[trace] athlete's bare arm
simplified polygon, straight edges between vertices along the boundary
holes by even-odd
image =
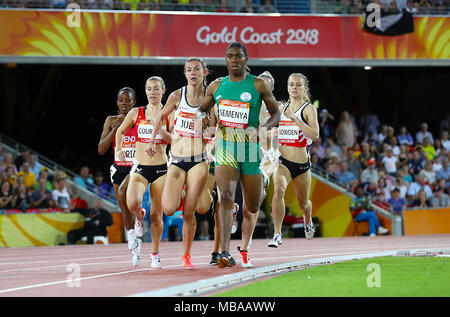
[[[285,115],[294,121],[302,130],[305,135],[309,138],[316,141],[319,137],[319,133],[320,129],[318,121],[317,112],[316,108],[313,104],[308,104],[303,111],[307,124],[305,124],[302,120],[298,119],[290,109],[286,109]]]
[[[116,131],[125,118],[126,117],[122,115],[118,115],[116,116],[108,116],[105,121],[103,126],[103,130],[98,145],[98,152],[100,155],[104,155],[110,146],[115,135]]]
[[[256,90],[260,93],[261,97],[265,104],[269,112],[270,116],[266,122],[262,126],[262,127],[270,128],[279,126],[280,116],[280,112],[278,107],[278,103],[274,97],[271,90],[263,79],[259,78],[255,78],[255,86]]]
[[[125,162],[126,160],[125,154],[122,150],[122,143],[124,134],[128,131],[128,129],[132,127],[136,120],[138,112],[138,108],[133,108],[133,109],[129,111],[122,123],[117,130],[116,135],[116,152],[119,158],[122,162]]]
[[[180,101],[181,95],[181,89],[177,89],[177,90],[171,93],[166,103],[161,112],[155,119],[154,125],[154,129],[151,138],[151,140],[155,140],[157,134],[161,132],[161,128],[164,122],[169,115],[173,113]]]
[[[201,103],[200,102],[199,110],[200,112],[205,114],[205,116],[214,105],[215,104],[214,95],[221,82],[222,78],[218,78],[209,85],[207,89],[206,94]]]

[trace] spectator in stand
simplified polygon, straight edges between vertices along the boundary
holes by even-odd
[[[6,168],[5,173],[5,178],[7,182],[9,182],[11,186],[14,186],[17,177],[14,171],[15,166],[10,166]]]
[[[334,9],[334,13],[337,14],[351,14],[352,12],[352,4],[351,0],[341,0],[338,4],[337,2]]]
[[[437,186],[434,191],[434,193],[431,199],[431,205],[434,207],[440,207],[440,208],[444,207],[444,208],[449,206],[449,197],[448,195],[444,193],[444,188]]]
[[[377,196],[378,190],[378,183],[376,182],[371,182],[367,184],[365,188],[365,191],[368,196],[372,198]]]
[[[31,197],[31,201],[29,207],[30,208],[51,208],[55,207],[55,203],[52,199],[52,193],[46,187],[47,182],[48,182],[46,178],[41,177],[38,182],[38,188],[32,192]]]
[[[327,156],[331,154],[333,152],[337,153],[338,156],[342,155],[341,154],[341,148],[337,145],[335,144],[333,139],[331,137],[327,137],[326,140],[326,142],[324,146],[326,150],[327,152],[328,150]]]
[[[347,152],[346,161],[348,170],[352,172],[355,176],[358,180],[359,179],[361,171],[361,162],[360,164],[359,160],[355,159],[354,153],[352,149],[349,149]]]
[[[408,188],[408,184],[406,180],[400,175],[397,175],[396,180],[393,187],[399,189],[400,193],[400,198],[406,199],[406,195]]]
[[[433,165],[432,161],[427,161],[425,164],[425,168],[420,171],[419,174],[420,175],[424,175],[424,182],[429,185],[431,186],[435,184],[436,180],[436,174],[433,170]]]
[[[327,109],[322,109],[320,112],[319,116],[320,122],[320,135],[321,135],[323,139],[327,140],[328,137],[333,137],[331,125],[331,121],[334,121],[334,116],[330,113],[329,113]]]
[[[53,185],[51,181],[49,179],[49,172],[47,167],[43,167],[40,173],[39,172],[39,177],[37,181],[37,183],[35,187],[35,191],[39,189],[39,182],[42,178],[45,182],[45,188],[51,192],[52,190],[53,192]]]
[[[82,214],[86,217],[85,220],[84,227],[80,229],[73,230],[68,232],[67,237],[69,244],[76,244],[76,242],[84,236],[88,237],[87,238],[87,244],[94,244],[94,236],[107,236],[107,227],[113,225],[113,220],[111,215],[108,211],[103,208],[102,201],[101,199],[96,200],[94,208],[74,209],[73,212],[78,212]]]
[[[386,201],[392,206],[392,210],[393,214],[398,215],[402,215],[404,206],[406,205],[406,201],[402,198],[400,197],[401,191],[399,188],[395,188],[393,189],[391,198]]]
[[[11,185],[8,181],[4,181],[1,185],[0,190],[0,209],[7,209],[11,208],[13,200],[12,186]]]
[[[380,201],[384,202],[389,200],[391,197],[391,191],[389,186],[388,186],[384,177],[379,177],[377,188],[377,192],[376,192],[375,196],[383,195],[383,199],[380,199]]]
[[[16,175],[18,171],[16,166],[13,162],[13,157],[11,153],[5,153],[2,161],[0,164],[0,171],[6,171],[7,167],[12,167],[14,175],[15,173]]]
[[[318,154],[314,152],[312,152],[310,156],[311,167],[313,171],[317,171],[320,167],[321,168],[320,164],[320,160]]]
[[[273,6],[271,2],[271,0],[263,0],[263,4],[259,10],[257,11],[260,13],[278,13],[278,11]]]
[[[14,190],[13,199],[11,208],[14,209],[23,210],[21,211],[26,211],[30,202],[30,197],[27,189],[24,184],[21,184]]]
[[[348,170],[348,166],[346,162],[344,161],[340,163],[340,171],[337,175],[337,183],[348,190],[357,185],[358,181],[357,182],[357,177],[350,171]]]
[[[382,162],[384,165],[386,172],[392,176],[395,177],[397,173],[397,169],[399,165],[398,159],[395,155],[394,157],[393,150],[389,148],[388,147],[386,155],[382,160]]]
[[[30,152],[28,149],[22,148],[21,151],[21,155],[17,156],[14,161],[15,166],[16,164],[17,171],[20,171],[23,163],[24,162],[29,160],[29,156]]]
[[[432,135],[428,130],[428,124],[424,122],[423,124],[422,122],[420,129],[416,134],[416,144],[422,144],[424,139],[424,138],[428,137],[430,141],[431,144],[434,144],[434,140]]]
[[[332,166],[333,174],[337,176],[338,172],[339,174],[341,170],[340,167],[340,157],[336,154],[338,153],[332,152],[328,157],[329,160]]]
[[[354,124],[350,118],[349,112],[348,111],[344,111],[341,116],[340,121],[336,130],[336,136],[338,145],[339,144],[344,144],[349,147],[354,145],[356,141],[356,128]]]
[[[381,129],[378,135],[378,140],[379,144],[381,144],[383,143],[385,138],[387,137],[387,133],[388,125],[386,124],[382,124]]]
[[[442,151],[446,151],[442,144],[442,143],[441,139],[436,139],[435,142],[434,146],[435,150],[435,154],[434,154],[433,158],[439,157],[440,156]]]
[[[365,6],[361,0],[354,0],[353,3],[353,5],[351,9],[351,14],[362,14],[364,12],[364,8]]]
[[[446,181],[447,187],[449,183],[450,185],[450,168],[448,160],[446,158],[442,160],[442,168],[436,172],[436,179],[441,180],[441,179]]]
[[[428,137],[424,137],[422,143],[422,149],[426,155],[427,160],[429,161],[433,160],[435,153],[435,149],[433,145],[432,143],[431,145],[431,141]]]
[[[242,13],[257,13],[258,9],[258,7],[253,2],[253,0],[246,0],[245,3],[245,4],[239,11]]]
[[[376,135],[378,128],[380,124],[379,120],[376,114],[370,113],[361,118],[360,123],[361,131],[362,129],[363,138],[367,140],[371,134]]]
[[[350,210],[352,214],[353,220],[359,222],[364,221],[368,221],[369,225],[369,236],[376,236],[376,233],[381,234],[387,234],[388,230],[380,225],[378,218],[375,212],[371,210],[370,199],[364,195],[364,189],[361,185],[356,187],[355,192],[356,197],[350,201]]]
[[[447,130],[445,130],[441,132],[441,140],[440,138],[443,147],[445,148],[447,152],[450,152],[450,145],[449,134]]]
[[[409,146],[405,144],[402,144],[400,147],[400,153],[396,156],[398,157],[399,165],[401,165],[405,163],[407,163],[408,160]]]
[[[431,201],[427,198],[428,195],[424,189],[420,189],[417,195],[414,200],[413,200],[411,205],[412,207],[427,208],[432,207]]]
[[[97,196],[98,194],[101,198],[108,199],[108,198],[110,187],[107,183],[103,181],[104,178],[102,173],[101,172],[97,172],[94,179],[94,184],[99,187],[96,188],[97,192]]]
[[[39,175],[43,167],[43,165],[38,162],[36,158],[36,154],[34,152],[30,152],[28,159],[29,164],[30,166],[30,170],[35,176],[36,177]]]
[[[325,171],[324,171],[322,176],[327,179],[335,179],[337,175],[335,174],[334,169],[334,165],[331,160],[325,159],[326,160],[324,164]]]
[[[365,142],[361,143],[361,153],[359,156],[359,160],[363,166],[368,166],[368,162],[370,159],[374,159],[376,161],[378,154],[377,152],[373,152],[376,150],[371,151],[371,145]]]
[[[323,160],[326,156],[326,149],[323,145],[322,143],[322,139],[320,138],[318,138],[318,139],[314,141],[311,151],[313,151],[314,150],[317,154],[319,158],[319,160]]]
[[[204,0],[202,4],[201,3],[200,11],[203,12],[215,12],[216,10],[215,6],[211,3],[211,0]]]
[[[228,6],[227,0],[220,0],[220,4],[218,8],[217,7],[216,12],[226,13],[230,12],[230,13],[234,11]]]
[[[372,183],[372,182],[377,183],[378,181],[378,172],[376,168],[376,164],[375,160],[372,158],[367,161],[368,167],[362,171],[361,176],[361,184],[365,184]]]
[[[392,146],[391,141],[394,137],[395,139],[395,131],[393,127],[392,126],[388,126],[386,130],[386,136],[384,140],[382,142]]]
[[[427,198],[431,198],[432,194],[432,192],[430,186],[426,185],[424,181],[424,175],[419,174],[415,176],[415,182],[411,183],[408,189],[407,196],[407,197],[409,201],[413,201],[417,198],[420,191],[423,190],[425,191]]]
[[[400,147],[398,146],[398,142],[396,137],[395,136],[391,138],[390,143],[390,148],[392,148],[393,154],[398,157],[399,156],[401,151],[400,152]]]
[[[244,0],[228,0],[227,2],[229,7],[234,11],[232,12],[238,12],[246,5],[246,1]]]
[[[93,187],[93,180],[90,176],[89,178],[89,167],[87,166],[82,166],[80,170],[79,176],[75,177],[74,182],[77,185],[83,188],[88,189],[92,189]]]
[[[30,170],[30,164],[28,161],[24,161],[22,165],[22,170],[16,174],[19,176],[23,175],[24,179],[24,184],[29,191],[33,191],[35,187],[36,183],[36,178],[34,174]]]
[[[52,198],[55,202],[55,208],[61,209],[65,212],[69,212],[72,207],[71,202],[71,197],[67,189],[65,179],[60,179],[57,180],[57,182],[55,188],[52,193]]]
[[[407,130],[406,126],[402,126],[400,129],[400,133],[397,136],[398,143],[401,145],[404,144],[408,145],[410,147],[414,145],[414,141],[411,135]]]
[[[414,175],[418,174],[423,167],[424,165],[424,158],[421,157],[420,153],[421,152],[417,149],[413,151],[412,159],[408,160],[409,170],[412,175]]]
[[[418,4],[419,3],[415,1],[417,0],[407,0],[407,6],[406,10],[412,14],[417,14],[418,12],[418,7],[417,9]]]

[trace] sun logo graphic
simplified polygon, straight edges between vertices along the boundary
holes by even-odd
[[[66,8],[66,12],[70,12],[66,19],[66,24],[69,28],[80,27],[80,5],[76,3],[70,3]]]

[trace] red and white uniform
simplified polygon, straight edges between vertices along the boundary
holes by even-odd
[[[116,140],[115,135],[112,141],[113,150],[114,156],[114,163],[118,166],[132,166],[136,148],[135,149],[135,144],[137,136],[137,130],[136,125],[131,126],[123,136],[122,150],[125,154],[126,160],[125,162],[120,161],[117,155],[116,150]]]
[[[137,130],[137,135],[136,142],[145,143],[149,143],[153,132],[153,126],[152,122],[146,120],[145,114],[146,106],[138,108],[138,114],[135,125]],[[156,144],[167,144],[163,137],[158,133],[155,138]],[[163,124],[167,132],[168,126],[168,120],[166,119]]]
[[[202,137],[202,132],[194,132],[194,120],[196,117],[199,107],[198,106],[194,107],[190,105],[187,101],[187,86],[181,87],[181,96],[179,105],[175,111],[174,118],[174,132],[182,137],[195,138]]]
[[[285,116],[284,113],[290,103],[286,104],[281,113],[280,121],[278,131],[278,143],[281,145],[297,147],[305,147],[311,143],[311,140],[306,136],[298,125],[291,119]],[[294,113],[295,116],[306,124],[308,124],[304,118],[303,113],[304,108],[310,103],[306,102]]]

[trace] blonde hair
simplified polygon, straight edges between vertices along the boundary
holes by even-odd
[[[204,76],[203,81],[204,86],[206,87],[207,85],[207,75],[209,74],[209,70],[207,67],[207,65],[204,59],[199,57],[189,57],[186,61],[184,65],[184,74],[186,71],[186,64],[189,62],[194,62],[192,61],[199,62],[202,66],[203,70],[208,70],[208,74]]]
[[[152,76],[146,80],[148,81],[146,82],[154,80],[155,81],[159,81],[163,90],[167,89],[166,88],[164,80],[161,77],[157,76]]]
[[[269,71],[265,71],[259,75],[258,78],[265,77],[270,79],[271,83],[271,89],[273,92],[274,88],[275,81],[273,77]]]
[[[309,82],[306,76],[300,73],[294,73],[290,74],[287,81],[289,82],[290,78],[295,76],[303,79],[305,88],[304,97],[310,104],[311,102],[310,92],[309,89]],[[291,97],[290,96],[288,101],[290,102]]]

